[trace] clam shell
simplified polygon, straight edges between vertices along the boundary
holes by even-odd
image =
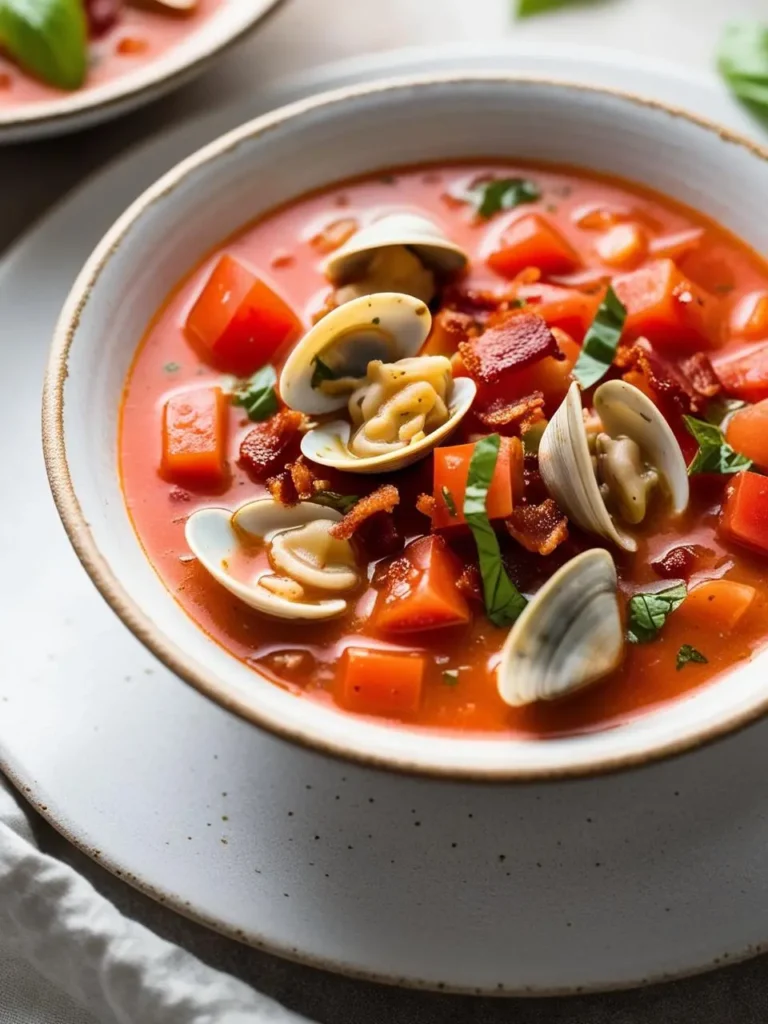
[[[425,457],[452,433],[469,410],[476,395],[476,385],[470,378],[458,378],[454,381],[448,405],[450,416],[444,425],[427,434],[423,439],[395,451],[367,458],[361,458],[351,453],[348,447],[352,428],[348,421],[337,420],[314,428],[303,436],[300,450],[311,461],[346,472],[365,474],[395,472]]]
[[[624,636],[618,598],[616,569],[610,554],[600,548],[586,552],[567,563],[547,582],[527,606],[511,630],[503,647],[497,671],[497,683],[501,697],[510,706],[522,706],[538,701],[551,701],[575,692],[609,674],[620,665],[624,649]]]
[[[376,359],[391,362],[418,354],[431,331],[432,317],[424,302],[404,293],[382,292],[355,299],[334,309],[315,324],[291,352],[281,373],[279,387],[282,399],[289,407],[311,415],[330,413],[346,406],[348,395],[329,395],[311,386],[316,356],[341,373],[342,368],[351,376],[364,377],[369,361]]]
[[[347,610],[347,601],[338,597],[312,602],[290,601],[268,591],[263,587],[236,579],[227,571],[226,562],[233,557],[240,542],[235,526],[268,542],[283,532],[319,520],[338,522],[342,517],[337,511],[309,502],[302,502],[295,506],[286,507],[268,498],[247,503],[233,513],[224,508],[204,508],[193,513],[186,522],[185,535],[190,549],[203,567],[227,590],[255,610],[274,617],[301,620],[322,620],[339,616]]]
[[[342,285],[363,274],[370,256],[375,250],[390,246],[406,246],[414,250],[425,265],[443,275],[449,275],[460,271],[468,263],[468,256],[462,248],[449,240],[441,229],[427,218],[410,213],[389,214],[357,231],[327,259],[324,270],[327,276],[334,285]]]

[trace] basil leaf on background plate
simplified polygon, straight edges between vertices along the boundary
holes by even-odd
[[[768,107],[768,24],[754,21],[737,21],[727,25],[720,40],[717,55],[718,69],[732,92],[741,100],[764,107]]]

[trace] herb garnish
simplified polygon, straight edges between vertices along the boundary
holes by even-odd
[[[277,379],[275,369],[270,365],[266,365],[259,370],[251,377],[232,392],[231,397],[232,404],[244,408],[250,420],[258,422],[266,419],[278,410],[278,400],[275,386]]]
[[[456,518],[458,516],[458,512],[454,498],[447,486],[443,485],[441,491],[443,498],[449,513],[452,518]]]
[[[551,9],[564,6],[569,0],[517,0],[516,9],[516,18],[523,18],[537,15]]]
[[[687,596],[687,586],[683,581],[669,588],[652,593],[643,593],[634,595],[629,602],[629,626],[627,638],[630,643],[646,643],[654,640],[670,615],[683,603]]]
[[[169,373],[174,373],[178,372],[181,368],[180,364],[176,362],[169,362],[163,365],[164,372]]]
[[[541,197],[541,191],[534,181],[520,178],[503,178],[478,182],[467,191],[464,197],[475,206],[475,213],[485,220],[504,210],[510,210],[520,205],[535,202]]]
[[[710,473],[726,475],[748,470],[753,462],[745,456],[738,453],[728,444],[720,427],[697,419],[691,416],[683,416],[687,431],[695,438],[700,448],[687,470],[690,476],[705,473]]]
[[[691,663],[704,664],[708,664],[708,659],[699,651],[690,645],[686,644],[681,646],[678,652],[676,662],[676,668],[678,672],[687,664]]]
[[[317,389],[324,381],[337,379],[337,375],[319,356],[315,356],[312,361],[313,371],[310,383],[313,389]]]
[[[720,41],[718,52],[718,68],[732,92],[741,100],[761,106],[768,106],[768,25],[759,22],[743,21],[729,24],[726,28]]]
[[[626,309],[610,285],[606,294],[585,337],[583,346],[573,371],[574,376],[583,389],[587,389],[602,379],[612,364],[621,338],[627,313]]]
[[[86,18],[82,0],[0,0],[0,46],[22,68],[48,84],[58,88],[72,90],[81,86],[85,80],[88,66],[88,47]]]
[[[358,495],[351,495],[343,494],[328,490],[315,493],[310,500],[315,503],[323,506],[335,509],[345,514],[350,508],[360,500]]]
[[[448,685],[453,686],[458,684],[458,670],[454,669],[449,669],[442,672],[443,681]]]
[[[715,398],[708,403],[705,416],[707,422],[718,427],[722,427],[726,419],[741,409],[746,407],[747,403],[741,399],[721,398]]]
[[[475,443],[470,462],[463,508],[463,513],[477,546],[479,566],[483,584],[484,600],[487,615],[493,624],[500,627],[508,626],[518,618],[527,604],[526,598],[519,592],[507,574],[502,559],[497,537],[489,520],[486,509],[486,499],[495,470],[501,442],[498,433],[483,438]]]

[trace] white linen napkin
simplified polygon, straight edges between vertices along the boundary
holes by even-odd
[[[124,917],[85,880],[71,868],[38,850],[29,820],[6,782],[0,775],[0,1024],[271,1024],[309,1024],[306,1019],[291,1012],[237,980],[208,967],[187,952],[163,940],[144,927]]]

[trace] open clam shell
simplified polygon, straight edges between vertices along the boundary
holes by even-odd
[[[322,527],[340,521],[342,516],[335,510],[309,502],[287,507],[268,498],[246,503],[233,513],[224,508],[204,508],[193,513],[186,522],[185,535],[189,547],[202,566],[227,590],[255,610],[274,617],[301,620],[322,620],[339,616],[347,610],[348,603],[340,594],[355,588],[360,579],[349,542],[332,539]],[[237,556],[243,533],[268,545],[272,573],[268,569],[248,581],[232,575],[231,564]]]
[[[425,266],[444,276],[459,272],[468,263],[468,255],[461,247],[451,241],[437,225],[422,216],[410,213],[392,213],[357,231],[327,259],[325,266],[326,275],[333,284],[342,285],[364,274],[372,256],[377,250],[392,246],[402,246],[413,250]]]
[[[289,407],[311,415],[328,413],[344,408],[350,392],[325,390],[318,378],[318,366],[324,366],[337,378],[360,378],[365,376],[369,362],[378,359],[389,362],[416,355],[425,343],[432,325],[431,313],[425,303],[404,293],[382,292],[350,301],[334,309],[313,326],[292,351],[283,368],[279,384],[282,399]]]
[[[397,450],[379,455],[363,458],[352,453],[349,448],[352,427],[348,421],[338,420],[317,427],[302,436],[301,452],[311,461],[346,472],[365,474],[394,472],[424,458],[453,432],[471,407],[477,390],[474,382],[468,378],[458,378],[453,381],[448,403],[449,418],[444,424],[417,441]]]
[[[508,705],[516,707],[540,701],[551,701],[575,692],[614,671],[622,660],[625,642],[618,597],[616,569],[610,554],[600,548],[586,552],[567,563],[546,583],[524,610],[511,630],[503,647],[497,671],[497,682],[500,695]]]
[[[579,385],[575,382],[542,436],[539,449],[539,467],[544,484],[566,514],[583,529],[607,539],[630,553],[637,550],[637,540],[617,523],[607,507],[596,476],[588,440]],[[687,471],[680,447],[665,419],[653,403],[638,389],[623,381],[608,381],[595,391],[594,403],[605,432],[612,437],[627,437],[637,444],[644,459],[659,475],[671,499],[673,513],[679,514],[687,507],[689,496]]]

